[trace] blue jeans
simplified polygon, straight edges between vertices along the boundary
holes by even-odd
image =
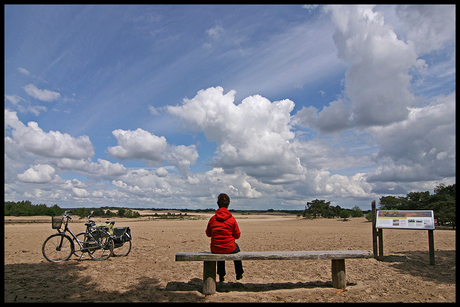
[[[226,274],[225,265],[225,261],[217,261],[217,274],[221,277],[225,276]],[[242,261],[240,260],[234,260],[234,264],[235,270],[237,276],[241,276],[244,272],[242,265]],[[240,251],[238,244],[235,245],[237,245],[234,251],[233,250],[230,254],[241,252]]]

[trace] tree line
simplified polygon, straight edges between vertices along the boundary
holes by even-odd
[[[456,184],[447,186],[440,184],[435,187],[433,195],[429,191],[421,192],[410,192],[405,197],[385,196],[380,198],[379,210],[433,210],[437,225],[442,226],[450,224],[454,229],[456,226]],[[365,213],[357,206],[351,209],[342,209],[339,205],[335,206],[331,206],[326,200],[317,200],[308,201],[302,216],[309,218],[315,218],[319,217],[328,218],[340,217],[345,219],[349,217],[361,217]],[[371,211],[365,216],[369,221],[371,218]]]
[[[434,190],[434,194],[430,194],[429,191],[421,192],[413,192],[409,193],[404,197],[386,196],[380,198],[380,205],[379,209],[384,210],[433,210],[437,225],[442,226],[450,224],[454,229],[456,226],[456,184],[446,186],[443,184],[438,184]]]
[[[121,217],[134,218],[140,216],[139,212],[123,208],[109,208],[105,207],[105,211],[104,208],[89,209],[91,208],[78,208],[62,209],[56,204],[50,207],[49,207],[44,204],[33,205],[29,200],[15,202],[13,201],[4,201],[4,216],[57,216],[62,214],[66,210],[72,210],[74,214],[82,218],[86,217],[90,215],[102,217],[112,217],[116,216]],[[110,210],[117,210],[116,214]]]
[[[50,207],[45,204],[34,205],[28,200],[15,202],[13,201],[4,201],[4,215],[7,216],[47,216],[60,215],[65,211],[56,204]]]
[[[330,203],[325,200],[319,200],[317,199],[307,203],[305,209],[301,215],[307,218],[315,218],[319,217],[328,218],[340,217],[345,219],[350,217],[360,217],[364,216],[364,212],[357,206],[356,206],[351,209],[341,208],[339,205],[335,206],[331,206]]]

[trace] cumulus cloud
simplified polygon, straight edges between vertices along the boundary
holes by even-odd
[[[161,165],[167,161],[178,169],[181,175],[186,176],[190,166],[195,164],[198,158],[198,153],[195,145],[186,146],[182,145],[176,146],[168,144],[165,137],[159,137],[138,127],[136,131],[118,129],[112,132],[117,139],[118,145],[107,149],[110,155],[118,159],[125,160],[143,160],[149,165]]]
[[[56,177],[55,173],[55,169],[52,166],[48,165],[43,165],[40,164],[32,166],[23,173],[22,174],[18,174],[18,179],[24,182],[33,183],[46,183],[51,181],[55,179]]]
[[[167,144],[166,140],[163,136],[159,137],[140,128],[134,131],[118,129],[112,132],[118,143],[118,145],[113,147],[108,147],[108,152],[115,158],[123,160],[127,159],[140,160],[145,160],[154,165],[160,165],[164,163],[165,159],[163,152],[167,149]]]
[[[24,88],[27,94],[33,97],[42,101],[52,101],[57,99],[60,97],[60,93],[44,89],[45,90],[38,89],[35,85],[31,84],[27,84]]]
[[[25,152],[42,157],[67,158],[72,159],[83,159],[91,157],[94,155],[94,149],[88,136],[82,136],[75,138],[66,133],[62,133],[58,131],[45,132],[40,128],[36,122],[29,122],[26,127],[18,118],[16,113],[5,109],[5,127],[11,128],[12,140],[17,148]]]
[[[425,53],[441,49],[449,41],[453,42],[455,39],[455,15],[456,10],[454,5],[405,5],[396,7],[396,12],[405,26],[406,39],[415,45],[416,52]]]
[[[350,66],[346,72],[344,86],[344,98],[332,102],[320,112],[315,108],[311,107],[298,113],[295,122],[327,133],[344,130],[353,127],[367,127],[377,125],[386,125],[406,119],[409,113],[409,109],[415,105],[416,99],[410,90],[412,77],[411,73],[414,68],[419,70],[425,68],[425,62],[417,57],[414,46],[399,39],[390,26],[385,24],[383,15],[379,12],[373,12],[373,6],[326,6],[325,11],[331,15],[331,18],[337,27],[333,37],[338,53],[338,57]]]
[[[64,158],[62,158],[55,161],[56,166],[63,170],[65,170],[83,173],[89,176],[108,177],[118,176],[126,174],[127,170],[122,164],[118,163],[112,163],[109,161],[102,159],[98,159],[96,164],[89,159],[83,159],[79,160]]]
[[[406,181],[435,180],[455,176],[455,93],[444,97],[440,97],[431,104],[424,107],[411,109],[407,120],[384,127],[374,127],[370,130],[380,145],[380,150],[376,157],[379,164],[379,168],[369,174],[368,181]]]
[[[167,159],[170,164],[175,166],[178,170],[181,175],[186,176],[191,165],[195,164],[199,156],[195,145],[186,146],[182,145],[177,146],[171,146],[167,154]]]
[[[271,102],[267,99],[258,95],[248,97],[238,105],[234,104],[235,91],[231,91],[224,95],[222,86],[199,91],[193,99],[184,99],[183,104],[179,106],[171,106],[167,108],[171,114],[181,117],[186,128],[203,131],[207,139],[218,143],[217,155],[212,162],[213,166],[220,167],[229,172],[233,172],[238,168],[243,168],[248,175],[260,177],[276,178],[284,174],[302,174],[302,167],[292,150],[290,142],[296,135],[291,131],[290,120],[290,113],[294,107],[294,103],[289,100]]]

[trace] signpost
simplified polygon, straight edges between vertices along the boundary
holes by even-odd
[[[434,214],[432,210],[376,210],[376,205],[374,200],[372,203],[372,218],[374,259],[383,260],[383,229],[401,229],[424,230],[428,230],[429,249],[430,259],[430,265],[435,265],[434,246],[434,241],[433,230],[435,229]]]
[[[434,216],[433,211],[429,210],[415,210],[411,211],[407,210],[377,210],[376,228],[401,229],[418,229],[433,230],[435,229],[434,222]]]

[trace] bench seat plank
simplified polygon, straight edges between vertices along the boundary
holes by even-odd
[[[339,259],[362,258],[369,258],[373,257],[373,254],[369,252],[360,250],[343,250],[341,251],[277,251],[255,252],[241,252],[234,254],[215,254],[211,252],[181,252],[176,254],[176,261],[207,261],[240,260],[292,260],[315,259]]]

